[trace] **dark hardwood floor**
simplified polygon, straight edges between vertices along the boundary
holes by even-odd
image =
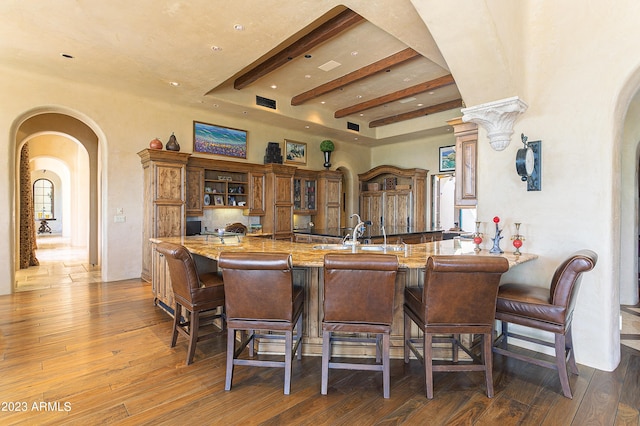
[[[294,362],[291,395],[283,396],[283,370],[236,366],[232,391],[224,391],[226,336],[199,344],[193,365],[185,366],[186,341],[180,337],[176,348],[170,348],[171,319],[153,304],[150,286],[138,279],[113,283],[79,283],[0,296],[1,351],[0,356],[0,424],[195,424],[334,425],[415,424],[540,425],[640,425],[640,352],[622,345],[622,361],[614,372],[604,372],[580,365],[580,376],[570,377],[575,396],[571,401],[561,395],[559,380],[553,371],[496,355],[494,368],[495,398],[486,398],[483,373],[435,373],[435,399],[425,399],[422,366],[415,359],[407,366],[402,360],[392,360],[390,400],[382,399],[382,374],[359,371],[331,370],[328,396],[320,396],[320,357],[307,357]]]

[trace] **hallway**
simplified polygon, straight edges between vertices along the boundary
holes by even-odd
[[[87,248],[77,247],[72,247],[68,238],[54,234],[52,235],[38,235],[37,240],[38,248],[35,254],[41,265],[17,271],[15,292],[17,292],[64,286],[76,283],[92,283],[101,281],[100,265],[93,266],[88,263]]]

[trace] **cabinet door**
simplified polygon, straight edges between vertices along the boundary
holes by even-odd
[[[186,172],[187,185],[186,206],[186,212],[187,216],[199,216],[203,215],[203,201],[204,169],[199,167],[187,167]]]
[[[371,221],[373,225],[378,225],[383,224],[383,192],[369,192],[367,193],[362,193],[360,203],[360,209],[361,219],[364,221]]]
[[[249,207],[249,215],[254,215],[259,216],[265,214],[265,189],[264,185],[265,179],[265,174],[263,173],[251,172],[249,178],[249,192],[250,196],[248,201]]]
[[[475,206],[477,202],[476,167],[477,157],[477,135],[472,134],[458,137],[456,143],[457,160],[456,165],[456,206]]]

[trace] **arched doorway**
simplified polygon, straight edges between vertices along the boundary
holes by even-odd
[[[99,139],[96,133],[84,122],[68,114],[57,112],[35,113],[21,123],[16,132],[16,141],[15,211],[20,214],[20,194],[18,185],[20,174],[19,162],[21,150],[25,143],[29,142],[33,166],[32,170],[46,170],[46,165],[62,164],[59,172],[64,173],[64,169],[68,169],[69,179],[67,213],[63,214],[63,228],[67,229],[73,244],[87,247],[88,261],[91,265],[100,265],[100,192]],[[15,252],[19,254],[20,248],[19,229],[15,229]]]

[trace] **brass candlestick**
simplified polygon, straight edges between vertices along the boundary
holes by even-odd
[[[475,231],[473,235],[473,241],[475,245],[474,251],[477,253],[481,251],[480,244],[482,243],[483,239],[483,235],[480,231],[480,226],[481,222],[477,221],[475,222],[476,226],[476,227]]]
[[[523,235],[520,235],[519,230],[521,223],[515,223],[516,233],[511,237],[512,243],[515,248],[514,255],[520,255],[521,253],[519,250],[521,246],[522,246],[525,239]]]

